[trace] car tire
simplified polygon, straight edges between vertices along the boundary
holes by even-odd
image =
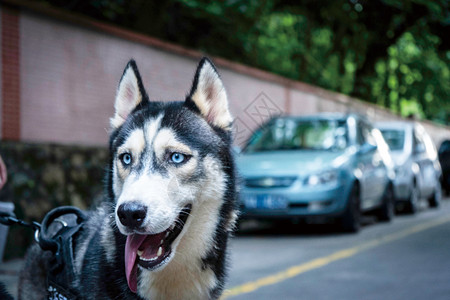
[[[360,206],[359,189],[357,185],[354,185],[351,190],[345,211],[340,220],[341,229],[345,232],[355,233],[358,232],[361,226],[361,215]]]
[[[386,189],[384,194],[381,208],[379,210],[378,215],[378,219],[381,221],[388,222],[392,220],[394,216],[395,212],[394,197],[393,189],[391,184],[389,184]]]
[[[420,200],[419,191],[418,187],[416,183],[414,183],[411,190],[410,195],[407,201],[406,206],[406,212],[410,214],[414,214],[418,211],[419,205]]]
[[[434,191],[432,195],[428,198],[428,202],[430,207],[435,208],[439,207],[441,202],[442,196],[442,188],[439,180],[438,180]]]

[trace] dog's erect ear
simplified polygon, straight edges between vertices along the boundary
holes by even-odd
[[[119,127],[124,123],[128,116],[142,101],[146,101],[146,93],[144,89],[140,75],[136,64],[134,60],[130,60],[127,65],[125,69],[121,79],[117,90],[115,102],[115,113],[114,117],[110,119],[111,128],[115,129]]]
[[[231,129],[232,118],[229,109],[227,95],[222,82],[214,66],[210,60],[204,57],[200,62],[195,75],[193,85],[190,93],[186,100],[186,105],[190,106],[195,105],[195,107],[206,120],[210,124],[227,130]]]

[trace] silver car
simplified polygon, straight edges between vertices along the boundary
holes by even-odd
[[[422,126],[418,123],[405,121],[397,121],[395,122],[381,122],[377,124],[390,148],[392,158],[395,164],[396,177],[394,181],[394,193],[396,200],[400,207],[411,213],[415,213],[418,207],[421,199],[427,199],[431,207],[438,207],[440,203],[442,194],[440,181],[441,173],[441,168],[439,163],[436,149],[430,137]]]

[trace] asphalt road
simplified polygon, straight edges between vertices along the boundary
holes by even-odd
[[[450,299],[450,199],[446,198],[439,209],[431,209],[423,206],[417,215],[398,215],[391,223],[377,223],[375,218],[366,218],[366,224],[358,234],[348,234],[338,233],[331,225],[300,225],[255,227],[237,235],[231,243],[232,255],[232,265],[226,291],[222,299],[334,299],[396,299],[434,299]]]
[[[332,300],[360,299],[431,300],[450,299],[450,198],[446,198],[439,209],[430,209],[424,206],[417,215],[399,215],[391,223],[377,223],[375,218],[365,218],[365,225],[358,234],[345,234],[337,232],[332,226],[314,225],[294,225],[279,227],[247,224],[250,228],[237,235],[231,242],[231,259],[232,265],[226,291],[221,299],[266,299],[275,300],[296,299]],[[0,280],[14,295],[17,288],[18,271],[22,264],[22,259],[0,264]]]

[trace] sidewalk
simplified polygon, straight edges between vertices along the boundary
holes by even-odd
[[[22,267],[23,263],[23,259],[16,259],[0,263],[0,282],[2,282],[10,293],[11,293],[16,300],[17,294],[18,282],[19,272]]]

